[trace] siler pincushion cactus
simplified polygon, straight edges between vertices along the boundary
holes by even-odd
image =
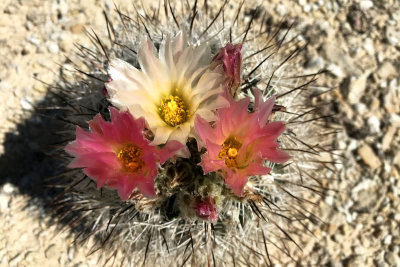
[[[331,163],[319,159],[319,152],[330,152],[329,140],[318,139],[330,130],[325,125],[317,123],[319,119],[309,101],[311,94],[305,90],[315,77],[297,75],[297,65],[285,67],[299,50],[284,41],[287,33],[280,37],[278,29],[255,27],[256,13],[249,17],[243,16],[240,5],[230,21],[224,11],[227,7],[225,3],[215,15],[206,7],[198,8],[196,0],[191,7],[186,2],[179,3],[179,15],[167,0],[164,9],[155,9],[156,17],[140,11],[130,18],[118,10],[122,24],[117,26],[107,21],[109,29],[109,44],[94,36],[99,49],[87,53],[89,73],[90,81],[62,92],[70,107],[64,114],[64,121],[71,121],[82,127],[68,126],[62,131],[71,137],[64,150],[71,156],[64,161],[72,169],[65,172],[61,183],[66,189],[58,201],[61,218],[72,221],[82,240],[94,235],[99,245],[95,249],[104,248],[111,257],[120,257],[132,266],[142,263],[159,266],[170,264],[201,266],[214,263],[219,266],[231,266],[236,262],[249,265],[268,264],[281,259],[281,254],[291,257],[290,243],[297,244],[291,233],[307,228],[307,222],[314,221],[306,203],[323,190],[321,180],[323,173],[317,170]],[[241,28],[239,20],[249,19]],[[92,111],[89,115],[81,109]]]

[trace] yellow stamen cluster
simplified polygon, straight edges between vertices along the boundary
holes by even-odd
[[[140,171],[144,164],[144,163],[141,158],[143,155],[142,149],[132,144],[128,144],[121,149],[118,154],[118,158],[122,164],[125,171],[131,173],[135,173],[139,171]]]
[[[239,150],[242,144],[235,139],[237,138],[231,137],[230,137],[222,144],[222,148],[218,155],[219,160],[220,159],[225,159],[225,165],[230,168],[233,167],[237,168],[238,164],[236,160],[238,154],[238,150]]]
[[[159,107],[160,116],[167,125],[174,127],[181,124],[185,122],[190,118],[190,114],[188,105],[183,101],[181,97],[177,96],[175,96],[169,95],[171,96],[164,97]]]

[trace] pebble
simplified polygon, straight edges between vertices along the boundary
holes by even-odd
[[[338,65],[334,64],[329,64],[326,69],[335,76],[339,78],[343,77],[344,76],[344,72],[343,71]]]
[[[8,262],[8,264],[10,267],[15,266],[17,266],[19,263],[23,258],[23,257],[22,253],[18,253],[12,257]]]
[[[4,193],[10,195],[8,194],[12,194],[16,189],[15,186],[10,183],[6,183],[2,186],[4,187],[2,188]]]
[[[400,261],[399,256],[392,252],[386,252],[384,258],[385,260],[390,266],[395,267],[400,266]]]
[[[56,42],[49,42],[47,45],[48,51],[53,54],[57,54],[59,52],[59,48]]]
[[[85,32],[85,26],[81,24],[75,24],[71,26],[70,31],[74,34],[81,34]]]
[[[33,107],[31,103],[29,98],[22,98],[20,101],[20,105],[21,105],[23,109],[28,111],[33,109]]]
[[[376,155],[372,148],[369,145],[365,144],[357,150],[359,155],[362,159],[370,168],[375,169],[379,168],[382,164],[380,160]]]
[[[5,213],[9,211],[10,196],[4,194],[0,194],[0,212],[4,214]]]
[[[391,125],[390,125],[386,131],[386,132],[383,138],[382,143],[382,150],[385,151],[389,150],[391,145],[392,141],[397,129]]]
[[[362,97],[366,88],[367,82],[367,76],[370,74],[364,74],[359,77],[354,77],[350,78],[350,82],[348,84],[348,94],[347,98],[350,104],[355,104],[359,102],[361,97]]]
[[[366,10],[372,8],[374,5],[372,1],[370,0],[361,0],[359,4],[361,9],[364,10]]]
[[[391,62],[387,61],[381,65],[377,71],[377,75],[382,79],[386,79],[385,80],[396,75],[397,73],[396,69],[395,68]]]
[[[400,43],[400,31],[398,28],[398,27],[393,26],[389,26],[387,27],[386,28],[386,35],[387,41],[388,41],[390,45],[398,47],[399,45],[400,47],[399,41]]]
[[[287,11],[285,6],[283,4],[279,4],[276,8],[276,12],[281,16],[284,16],[285,15]]]
[[[392,242],[392,235],[388,234],[390,235],[385,236],[385,238],[383,240],[383,244],[386,245],[390,245]]]
[[[372,115],[367,119],[367,123],[371,132],[372,133],[376,134],[381,132],[380,125],[381,127],[380,120],[377,116]]]

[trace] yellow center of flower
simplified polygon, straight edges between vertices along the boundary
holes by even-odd
[[[190,117],[189,108],[187,104],[183,101],[181,97],[177,96],[175,96],[169,95],[171,96],[164,97],[159,107],[160,116],[167,125],[174,127],[178,125],[182,124],[187,121]]]
[[[132,144],[127,144],[129,145],[124,146],[119,152],[117,156],[120,161],[122,164],[125,171],[131,173],[135,173],[139,171],[140,171],[144,164],[144,163],[141,158],[143,154],[142,149]]]
[[[237,168],[238,164],[236,160],[238,153],[238,151],[242,144],[235,139],[237,138],[232,137],[228,137],[222,145],[222,148],[218,155],[219,160],[220,159],[225,159],[225,165],[230,168],[233,167]]]

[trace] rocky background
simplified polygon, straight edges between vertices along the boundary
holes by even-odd
[[[335,121],[345,129],[339,134],[336,145],[344,153],[344,164],[338,167],[338,174],[332,181],[332,187],[338,191],[321,201],[319,209],[320,217],[327,223],[312,229],[314,237],[308,237],[300,265],[353,266],[400,266],[400,141],[400,2],[396,0],[273,0],[263,2],[263,8],[268,12],[272,21],[278,23],[283,18],[289,22],[296,21],[294,29],[309,45],[301,55],[304,59],[304,70],[309,73],[323,69],[327,70],[316,83],[333,88],[331,97],[335,104]],[[46,100],[47,87],[44,83],[53,84],[59,72],[59,64],[69,67],[67,57],[73,54],[75,41],[84,45],[88,40],[84,33],[85,27],[94,29],[100,33],[106,33],[103,10],[116,19],[113,1],[19,0],[1,0],[0,5],[0,230],[0,266],[97,266],[97,255],[86,256],[89,248],[74,246],[66,231],[59,231],[50,222],[44,205],[50,196],[43,194],[42,178],[39,174],[46,159],[41,146],[51,134],[41,127],[46,118],[38,115],[35,108]],[[128,11],[133,8],[132,1],[115,1]]]

